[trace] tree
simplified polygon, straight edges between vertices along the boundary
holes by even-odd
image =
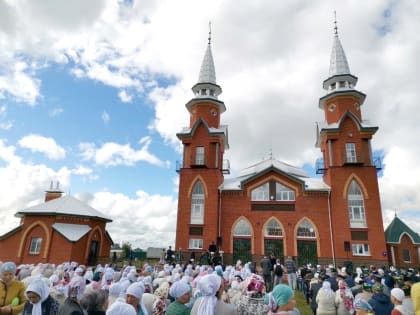
[[[123,256],[125,258],[130,258],[130,255],[132,251],[132,246],[129,242],[125,242],[122,244]]]

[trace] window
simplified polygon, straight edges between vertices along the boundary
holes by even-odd
[[[410,253],[411,252],[407,249],[403,249],[402,253],[403,255],[403,261],[406,262],[411,262]]]
[[[367,244],[352,244],[352,251],[353,255],[358,256],[369,256],[370,254],[369,245]]]
[[[40,252],[42,240],[43,239],[38,237],[36,238],[32,238],[31,241],[30,247],[29,254],[39,254]]]
[[[348,206],[350,225],[351,228],[363,228],[367,227],[366,223],[365,212],[364,202],[362,193],[360,188],[358,184],[353,180],[349,186],[348,197]]]
[[[252,190],[251,195],[251,201],[267,201],[271,200],[282,201],[295,201],[295,191],[279,183],[274,181],[270,181]]]
[[[250,226],[249,225],[245,220],[241,219],[235,226],[234,231],[234,236],[250,236],[252,235]]]
[[[196,147],[195,164],[198,165],[204,165],[204,147]]]
[[[275,237],[279,237],[283,236],[281,227],[277,221],[273,219],[266,225],[265,234],[265,236]]]
[[[297,237],[312,238],[316,238],[315,231],[312,225],[309,221],[305,219],[300,224],[297,230]]]
[[[346,143],[346,162],[349,163],[355,163],[357,162],[356,153],[355,143]]]
[[[189,242],[189,248],[192,249],[202,249],[203,247],[203,240],[201,239],[190,239]]]
[[[339,86],[340,88],[344,88],[345,86],[345,81],[339,81]]]
[[[287,187],[279,183],[276,183],[276,200],[285,201],[294,201],[295,199],[295,195],[294,191]]]
[[[200,181],[197,181],[193,189],[191,199],[191,218],[190,223],[193,224],[204,224],[204,193],[202,185]]]
[[[252,194],[251,196],[252,200],[257,201],[262,201],[269,200],[269,184],[268,182],[252,190]]]

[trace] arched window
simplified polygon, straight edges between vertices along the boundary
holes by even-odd
[[[234,236],[250,236],[252,235],[251,231],[251,227],[249,225],[245,220],[241,219],[241,220],[237,222],[234,228]]]
[[[295,201],[295,191],[286,186],[273,180],[265,183],[259,186],[252,190],[251,195],[251,201],[268,201],[270,200],[275,201]]]
[[[355,228],[362,228],[367,227],[366,222],[365,210],[364,203],[363,195],[361,190],[359,186],[354,179],[350,184],[348,191],[348,209],[349,213],[350,227]]]
[[[282,229],[280,225],[276,220],[273,219],[269,221],[270,222],[266,225],[265,232],[265,236],[270,237],[281,237],[283,236]]]
[[[315,232],[315,230],[312,225],[309,221],[305,219],[300,223],[298,228],[297,231],[297,237],[311,238],[315,238],[316,237]]]
[[[197,181],[193,188],[192,192],[191,201],[191,218],[190,223],[193,224],[204,224],[204,192],[203,187],[200,181]]]
[[[251,197],[253,201],[265,201],[269,200],[269,184],[268,182],[252,190],[252,195]]]
[[[285,201],[291,201],[295,200],[295,195],[294,191],[287,187],[279,183],[276,183],[276,200]]]

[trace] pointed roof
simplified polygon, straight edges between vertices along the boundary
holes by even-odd
[[[351,74],[346,56],[338,35],[338,33],[336,33],[334,37],[333,47],[332,50],[330,59],[329,76],[330,77],[337,75],[340,75]]]
[[[30,207],[16,213],[15,216],[18,217],[22,217],[26,215],[62,215],[77,216],[94,218],[108,222],[112,222],[112,220],[100,212],[79,200],[73,197],[68,195],[68,196],[61,197]]]
[[[394,243],[399,244],[403,235],[406,234],[409,236],[414,244],[420,244],[420,238],[419,234],[415,232],[408,226],[399,218],[398,218],[396,214],[393,220],[386,229],[385,231],[385,235],[386,243]]]
[[[198,81],[198,83],[208,83],[217,84],[216,81],[216,75],[213,57],[210,42],[209,43],[206,50],[204,58],[201,65]]]
[[[266,172],[272,170],[276,170],[302,184],[305,190],[324,191],[329,191],[330,187],[326,184],[325,184],[321,178],[310,178],[307,172],[303,169],[272,158],[270,158],[259,162],[240,171],[239,176],[235,178],[225,179],[223,183],[219,188],[222,190],[241,190],[244,183],[257,177],[262,175]]]

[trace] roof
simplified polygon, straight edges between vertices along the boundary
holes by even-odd
[[[242,190],[242,183],[268,170],[273,168],[285,173],[298,181],[302,182],[304,184],[305,190],[324,191],[329,191],[330,187],[326,184],[325,184],[321,178],[310,178],[306,171],[301,168],[293,166],[289,164],[279,161],[275,159],[268,159],[262,161],[247,168],[241,171],[239,176],[235,178],[225,179],[223,183],[220,187],[221,190]]]
[[[72,224],[60,223],[53,223],[52,228],[58,232],[64,237],[71,242],[75,242],[82,238],[85,235],[91,230],[91,227],[87,225]]]
[[[343,48],[339,39],[338,34],[335,34],[334,39],[330,60],[329,77],[336,76],[334,75],[339,75],[350,74],[350,71],[347,59]]]
[[[203,123],[206,128],[207,128],[208,132],[210,135],[214,135],[223,134],[225,141],[225,148],[227,149],[229,148],[228,137],[228,126],[226,125],[220,125],[219,128],[212,127],[208,127],[207,123],[203,120],[199,119],[194,125],[193,127],[183,127],[181,131],[177,133],[177,137],[179,138],[184,135],[192,135],[200,123]]]
[[[216,76],[214,62],[212,54],[211,47],[210,43],[209,43],[206,50],[204,58],[201,65],[198,81],[198,83],[209,83],[216,84]]]
[[[402,238],[403,234],[407,234],[410,237],[414,244],[420,244],[420,238],[419,234],[415,232],[408,226],[399,218],[395,215],[394,219],[393,220],[386,229],[385,231],[385,235],[386,243],[400,243]]]
[[[68,195],[63,197],[58,198],[24,209],[20,211],[15,214],[16,217],[22,217],[25,215],[65,215],[87,217],[94,218],[108,222],[112,222],[112,220],[100,212],[81,201],[71,196]]]

